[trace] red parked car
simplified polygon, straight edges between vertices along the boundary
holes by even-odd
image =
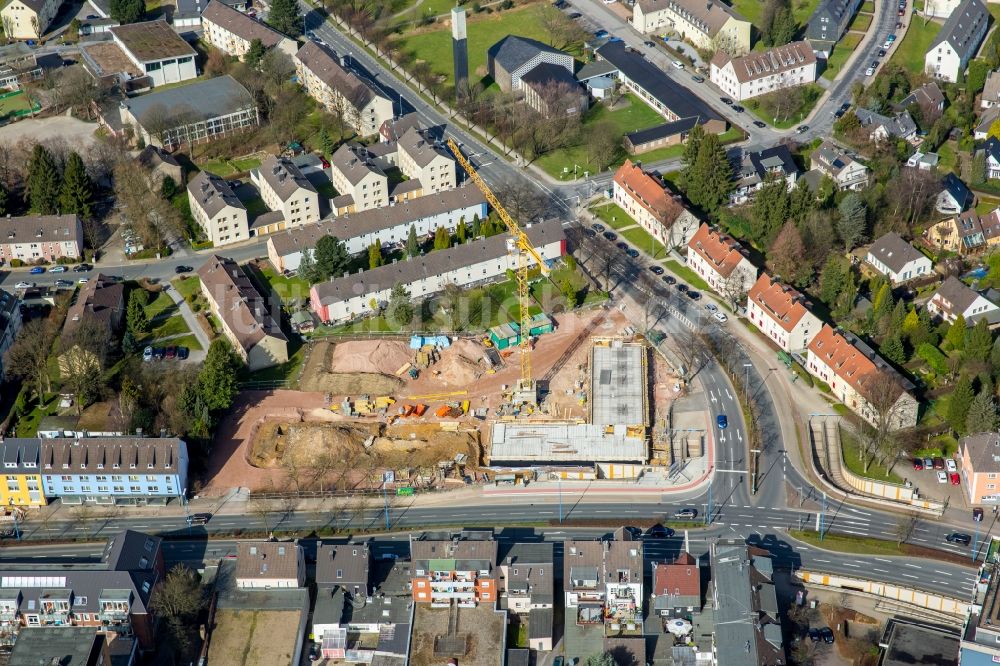
[[[960,485],[960,477],[958,473],[950,473],[949,478],[951,485]]]
[[[923,461],[918,458],[913,460],[913,469],[917,471],[920,471],[924,469]]]

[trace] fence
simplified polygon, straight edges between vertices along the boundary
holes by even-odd
[[[29,108],[9,111],[0,116],[0,122],[13,120],[32,115],[40,111],[42,107],[40,103],[36,101],[32,102],[29,95]],[[0,94],[0,105],[5,100],[25,94],[24,91],[14,91]]]
[[[862,593],[951,615],[966,616],[971,608],[971,603],[942,595],[893,584],[842,575],[801,570],[794,573],[805,583],[831,588],[848,590]]]

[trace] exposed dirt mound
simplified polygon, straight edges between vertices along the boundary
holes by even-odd
[[[302,373],[299,385],[300,390],[323,392],[335,395],[392,395],[402,387],[404,382],[393,375],[411,356],[403,343],[392,341],[379,342],[377,346],[387,358],[395,358],[391,363],[385,362],[383,367],[391,366],[391,370],[384,372],[371,359],[377,358],[374,350],[366,351],[366,347],[371,347],[371,343],[349,342],[335,345],[323,340],[313,345]],[[361,367],[369,370],[332,372],[334,357],[338,357],[338,367]],[[400,361],[398,348],[402,349],[407,355]],[[360,358],[351,359],[352,353]]]
[[[437,379],[446,386],[468,386],[477,380],[485,370],[485,366],[479,362],[483,354],[483,348],[477,343],[471,340],[459,339],[450,347],[441,351],[439,362],[432,366],[431,370],[435,371]]]
[[[329,371],[333,373],[374,373],[392,375],[401,367],[413,359],[413,353],[406,344],[400,341],[380,341],[374,344],[369,341],[350,341],[336,344],[330,360]]]

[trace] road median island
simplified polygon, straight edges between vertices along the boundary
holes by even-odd
[[[931,548],[904,543],[900,544],[890,540],[841,534],[825,534],[822,540],[814,530],[788,530],[787,534],[791,538],[814,547],[832,552],[871,555],[883,554],[895,557],[910,557],[924,559],[933,559],[971,567],[971,556],[964,556]]]

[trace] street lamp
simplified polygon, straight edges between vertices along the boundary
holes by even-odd
[[[759,449],[751,449],[750,453],[754,454],[751,460],[751,494],[755,495],[757,490],[757,481],[758,475],[757,471],[758,461],[758,456],[762,451]]]
[[[744,363],[743,365],[745,369],[745,383],[744,385],[745,401],[749,402],[749,370],[752,365],[751,363]]]
[[[561,473],[557,478],[558,482],[559,504],[559,521],[561,525],[563,522],[563,504],[562,500],[561,479]]]

